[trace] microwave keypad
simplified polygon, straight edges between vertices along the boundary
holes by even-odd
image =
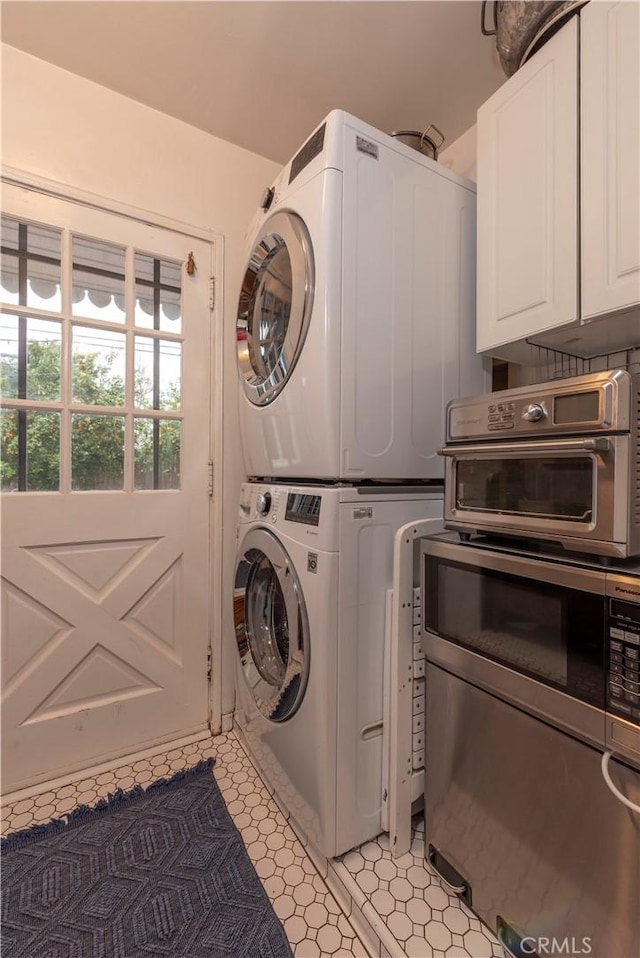
[[[640,724],[640,630],[631,632],[628,628],[612,626],[609,632],[608,695],[609,709],[635,722]]]

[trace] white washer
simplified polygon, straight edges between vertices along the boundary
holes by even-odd
[[[443,444],[444,412],[448,400],[488,390],[482,359],[475,352],[475,185],[406,145],[341,111],[332,111],[266,192],[248,235],[247,263],[238,305],[237,346],[241,435],[247,476],[295,479],[426,479],[442,477],[442,462],[436,451]]]
[[[326,858],[338,855],[381,833],[383,683],[386,591],[392,586],[394,533],[400,526],[415,519],[442,517],[442,492],[404,486],[395,490],[245,483],[241,491],[238,553],[235,572],[234,617],[238,651],[236,720],[251,752],[271,788],[304,835]]]

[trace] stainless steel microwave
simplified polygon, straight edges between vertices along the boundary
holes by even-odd
[[[446,884],[493,929],[511,958],[547,954],[543,941],[588,942],[584,952],[599,956],[636,956],[640,933],[640,855],[640,562],[631,560],[606,569],[594,557],[562,557],[532,548],[527,554],[503,541],[500,546],[460,543],[452,533],[421,539],[422,643],[426,658],[425,857]]]
[[[572,562],[511,548],[457,542],[450,532],[421,540],[421,586],[425,655],[437,664],[450,669],[465,664],[470,681],[504,695],[505,699],[590,744],[623,755],[640,768],[640,562],[627,563],[617,569],[603,569],[596,560]]]
[[[447,406],[446,441],[440,452],[445,458],[444,526],[460,531],[462,538],[478,532],[557,542],[567,549],[599,555],[625,558],[640,554],[640,373],[617,369],[457,400]]]

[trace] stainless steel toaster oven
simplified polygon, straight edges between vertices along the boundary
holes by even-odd
[[[528,539],[554,541],[569,549],[598,555],[624,558],[640,554],[640,373],[616,369],[453,401],[447,407],[446,442],[440,452],[445,458],[444,526],[459,531],[463,538],[474,533],[499,534]]]

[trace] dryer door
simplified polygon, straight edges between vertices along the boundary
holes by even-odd
[[[314,288],[314,262],[311,241],[306,227],[301,218],[289,212],[277,212],[266,221],[257,237],[245,274],[239,300],[236,329],[238,367],[245,394],[254,405],[263,406],[274,400],[284,387],[294,368],[304,343],[312,308]]]
[[[302,590],[292,562],[279,540],[267,529],[258,528],[249,531],[243,541],[236,568],[234,595],[234,617],[236,637],[243,673],[259,710],[270,721],[281,722],[292,717],[301,704],[306,687],[309,668],[309,626]]]

